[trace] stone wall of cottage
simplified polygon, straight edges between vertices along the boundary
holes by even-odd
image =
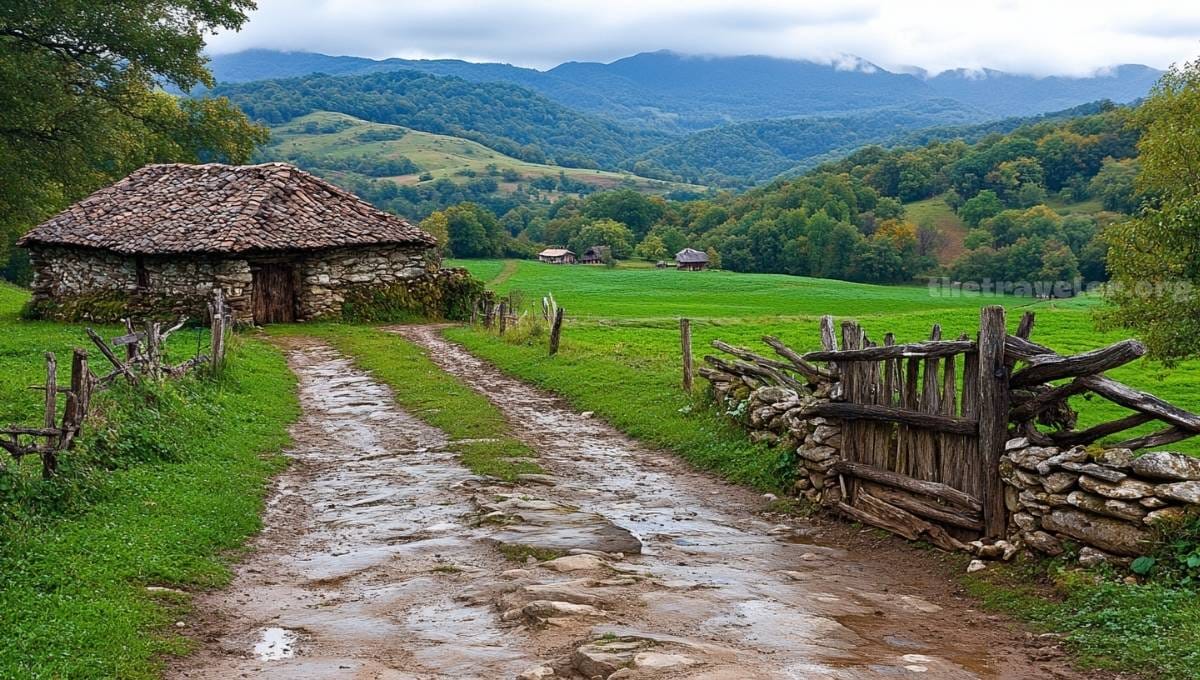
[[[436,249],[408,246],[388,246],[375,248],[341,248],[315,252],[304,257],[297,264],[300,275],[299,316],[303,320],[340,315],[347,290],[363,286],[385,286],[437,272],[441,262]]]
[[[291,262],[299,274],[297,319],[304,320],[340,315],[345,292],[358,286],[385,286],[437,271],[441,261],[434,249],[409,246],[384,246],[332,249],[290,256],[234,257],[191,255],[180,257],[141,257],[145,286],[138,286],[138,258],[100,250],[40,246],[31,250],[34,278],[32,283],[33,303],[51,317],[86,316],[87,310],[78,309],[106,297],[121,296],[123,311],[203,315],[207,301],[216,285],[222,287],[236,322],[253,321],[253,266],[258,259]],[[95,305],[97,313],[90,317],[103,321],[101,310]]]

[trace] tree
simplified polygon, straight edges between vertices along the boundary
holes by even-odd
[[[449,221],[445,212],[438,211],[431,214],[419,224],[420,228],[432,235],[437,239],[440,249],[444,250],[448,247],[450,229],[449,226]]]
[[[1099,197],[1106,210],[1134,214],[1139,206],[1140,198],[1136,192],[1135,183],[1138,171],[1138,163],[1135,158],[1119,161],[1109,158],[1104,161],[1100,171],[1092,179],[1088,187],[1092,195]]]
[[[219,29],[237,30],[244,22],[253,0],[131,0],[115,3],[102,0],[8,0],[0,5],[0,156],[0,258],[16,234],[69,203],[147,163],[166,161],[207,161],[246,162],[254,148],[266,141],[266,131],[253,125],[225,99],[180,100],[158,90],[160,84],[172,84],[186,91],[199,84],[213,85],[202,51],[206,34]]]
[[[977,226],[985,219],[995,216],[1004,210],[1004,205],[993,190],[983,190],[972,198],[964,202],[959,211],[959,215],[967,225],[973,227]]]
[[[722,259],[720,254],[714,247],[710,246],[706,250],[706,254],[708,257],[708,267],[711,269],[722,269]]]
[[[634,237],[630,229],[621,223],[610,219],[603,219],[588,223],[582,228],[570,243],[571,248],[576,252],[581,253],[590,247],[599,245],[608,246],[613,257],[619,259],[627,258],[631,254]]]
[[[1154,354],[1171,360],[1200,353],[1200,296],[1196,293],[1200,280],[1200,59],[1171,69],[1163,75],[1133,118],[1142,133],[1138,146],[1141,167],[1137,179],[1137,189],[1144,195],[1152,198],[1138,217],[1111,226],[1105,232],[1109,242],[1108,261],[1114,284],[1107,289],[1116,309],[1101,316],[1109,323],[1138,329]]]
[[[667,255],[667,249],[662,239],[658,236],[654,234],[650,234],[636,247],[635,254],[642,259],[655,262],[666,259]]]
[[[504,240],[503,231],[494,215],[489,211],[473,203],[464,203],[449,208],[441,213],[446,222],[450,251],[454,257],[469,258],[500,257],[504,252]]]

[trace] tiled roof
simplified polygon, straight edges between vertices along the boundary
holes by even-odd
[[[676,258],[677,262],[689,264],[694,263],[708,263],[708,256],[705,252],[696,250],[691,248],[686,248],[677,253]]]
[[[170,164],[147,165],[115,184],[94,193],[30,231],[19,241],[19,245],[48,244],[98,248],[129,254],[151,254],[307,250],[354,245],[385,244],[436,245],[434,237],[401,218],[379,210],[359,198],[293,166],[281,163],[239,166]]]
[[[539,253],[540,256],[553,257],[561,257],[569,254],[574,256],[574,253],[568,249],[556,248],[547,248]]]

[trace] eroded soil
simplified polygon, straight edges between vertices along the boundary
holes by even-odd
[[[945,584],[922,568],[861,550],[800,519],[783,525],[761,519],[762,497],[693,470],[677,458],[642,446],[603,423],[497,371],[441,337],[436,326],[410,326],[394,330],[429,349],[433,361],[491,399],[507,416],[515,433],[537,449],[548,474],[528,476],[514,486],[475,477],[458,463],[445,436],[397,408],[390,391],[325,345],[303,339],[288,342],[289,363],[299,376],[304,418],[294,428],[293,466],[279,478],[261,533],[228,589],[199,598],[194,626],[202,649],[171,668],[173,678],[682,678],[717,680],[768,678],[1077,678],[1051,649],[1027,646],[1025,635],[998,617],[983,615],[945,593]]]

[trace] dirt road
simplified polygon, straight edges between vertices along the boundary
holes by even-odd
[[[917,565],[890,562],[820,540],[813,525],[767,523],[757,513],[766,503],[758,495],[694,471],[673,456],[643,447],[605,424],[495,370],[442,338],[432,325],[394,329],[428,349],[435,362],[493,400],[538,454],[549,475],[528,477],[515,487],[473,477],[448,451],[445,437],[396,408],[389,391],[322,344],[296,340],[289,349],[289,362],[300,377],[304,419],[295,429],[295,464],[280,480],[261,535],[230,589],[200,599],[202,649],[172,670],[175,677],[384,678],[685,678],[710,680],[909,677],[942,678],[1076,677],[1051,650],[938,590],[946,585]],[[546,562],[535,559],[551,552],[568,556]]]

